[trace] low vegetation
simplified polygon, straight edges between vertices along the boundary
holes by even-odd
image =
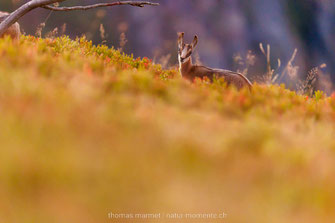
[[[84,38],[73,41],[66,37],[47,39],[25,36],[13,43],[9,38],[0,40],[0,216],[1,222],[116,222],[108,218],[108,213],[227,213],[225,222],[289,223],[298,222],[332,222],[335,217],[335,180],[335,140],[335,97],[327,97],[321,92],[316,92],[313,97],[304,96],[277,85],[255,85],[251,94],[248,90],[238,91],[225,87],[223,82],[218,80],[211,84],[205,81],[190,83],[180,78],[176,69],[163,70],[160,65],[154,64],[147,58],[137,59],[105,46],[94,46]]]

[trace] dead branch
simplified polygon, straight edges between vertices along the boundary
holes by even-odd
[[[64,1],[66,0],[33,0],[26,3],[13,12],[4,20],[0,23],[0,36],[2,36],[10,26],[17,22],[20,18],[32,10],[36,8],[51,4]]]
[[[5,19],[0,23],[0,36],[2,36],[10,26],[17,22],[21,17],[28,13],[32,10],[38,8],[44,8],[49,10],[58,11],[66,11],[81,10],[85,10],[97,8],[102,7],[108,7],[120,5],[127,5],[139,7],[143,7],[146,5],[156,6],[160,4],[156,3],[153,3],[145,1],[119,1],[111,3],[103,3],[85,6],[63,7],[61,7],[51,6],[51,4],[63,2],[68,0],[31,0],[23,5],[13,12]]]
[[[110,7],[120,5],[129,5],[139,7],[143,7],[146,5],[154,6],[158,6],[160,4],[158,3],[147,2],[141,1],[134,2],[132,1],[122,1],[124,2],[117,1],[119,2],[109,3],[100,3],[91,5],[83,6],[64,7],[57,7],[48,5],[46,6],[41,7],[47,9],[54,11],[67,11],[82,10],[86,10],[98,8],[103,7]]]

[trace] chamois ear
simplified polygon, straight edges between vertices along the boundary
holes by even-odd
[[[184,44],[184,32],[179,32],[178,35],[178,45],[181,49]]]
[[[197,46],[198,42],[198,37],[196,34],[193,40],[192,45],[193,49]]]

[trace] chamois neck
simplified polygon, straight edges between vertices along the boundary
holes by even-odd
[[[190,56],[189,59],[183,63],[179,62],[180,70],[181,75],[184,76],[185,76],[186,73],[189,72],[189,71],[192,67],[193,66],[192,59]]]

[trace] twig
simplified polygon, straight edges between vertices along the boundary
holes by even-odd
[[[16,22],[23,16],[32,10],[39,7],[43,7],[43,6],[59,2],[62,2],[66,0],[33,0],[26,3],[10,14],[5,20],[0,23],[0,36],[1,36],[5,33],[8,28]]]
[[[288,63],[287,64],[287,65],[283,71],[280,77],[279,76],[279,81],[281,81],[283,77],[284,77],[287,72],[289,66],[291,66],[297,54],[298,50],[299,49],[295,49]]]
[[[83,6],[64,7],[58,7],[47,5],[48,6],[43,6],[42,8],[55,11],[67,11],[82,10],[86,10],[98,8],[103,7],[109,7],[121,5],[129,5],[137,7],[143,7],[146,5],[155,6],[159,6],[159,3],[155,3],[143,1],[139,1],[135,2],[131,1],[122,1],[124,2],[117,1],[119,2],[107,3],[100,3],[91,5]]]
[[[145,1],[119,1],[111,3],[103,3],[85,6],[63,7],[50,6],[51,4],[63,2],[68,0],[31,0],[23,5],[13,12],[4,20],[0,23],[0,36],[1,36],[5,33],[8,28],[16,22],[23,16],[32,10],[38,8],[44,8],[49,10],[58,11],[66,11],[81,10],[85,10],[97,8],[102,7],[107,7],[121,5],[127,5],[139,7],[143,7],[146,5],[156,6],[160,5],[157,3],[153,3]]]

